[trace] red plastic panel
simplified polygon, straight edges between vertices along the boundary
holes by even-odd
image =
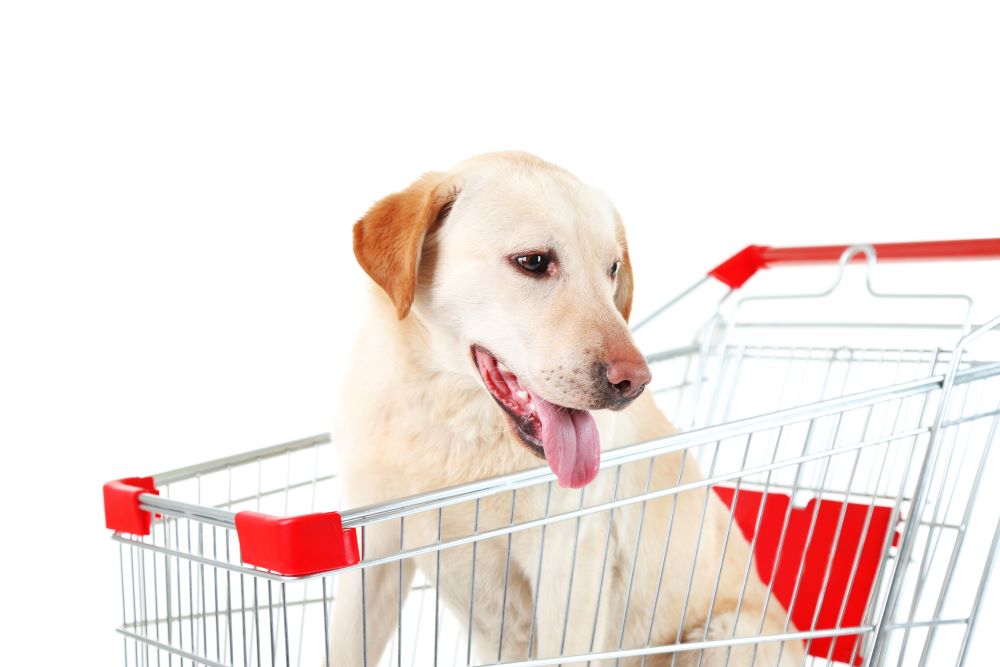
[[[151,514],[139,508],[139,496],[144,493],[157,494],[152,477],[131,477],[109,482],[104,485],[103,490],[106,524],[107,528],[120,532],[143,536],[150,534]]]
[[[859,626],[870,599],[892,513],[892,507],[835,501],[813,499],[803,508],[792,508],[786,528],[785,517],[791,500],[787,495],[769,492],[765,500],[762,492],[740,489],[734,513],[736,522],[747,539],[752,539],[762,501],[763,505],[754,553],[761,578],[768,584],[774,578],[773,594],[787,609],[796,594],[791,618],[799,630]],[[847,663],[854,654],[856,666],[864,663],[857,645],[860,635],[847,635],[836,638],[814,639],[808,648],[811,655]],[[734,489],[716,486],[714,491],[732,508]],[[795,588],[801,566],[801,581],[797,594]],[[779,554],[778,549],[784,527],[785,537]]]
[[[277,517],[254,512],[244,511],[236,514],[235,521],[243,562],[284,575],[301,576],[335,569],[359,563],[358,539],[354,528],[344,529],[340,515],[334,512],[313,514],[293,517]]]

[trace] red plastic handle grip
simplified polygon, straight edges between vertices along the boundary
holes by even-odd
[[[809,264],[836,263],[849,245],[788,247],[784,248],[751,245],[745,248],[712,270],[708,274],[732,288],[739,288],[760,269],[782,264]],[[1000,259],[1000,238],[873,244],[878,261],[904,261]],[[850,261],[863,261],[863,255],[857,255]]]

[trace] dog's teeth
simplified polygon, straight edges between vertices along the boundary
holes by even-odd
[[[523,402],[528,402],[530,397],[529,393],[523,390],[519,390],[515,392],[515,393],[518,398]]]
[[[497,361],[497,368],[501,371],[506,373],[510,373],[509,369],[501,362]]]

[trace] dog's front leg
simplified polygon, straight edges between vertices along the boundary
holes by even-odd
[[[330,633],[330,653],[327,667],[365,667],[377,665],[398,623],[398,611],[405,601],[413,580],[415,568],[411,558],[401,561],[347,572],[337,575],[333,617]],[[367,527],[365,533],[365,555],[369,558],[398,550],[399,534],[398,522],[383,522],[389,525],[375,525]]]

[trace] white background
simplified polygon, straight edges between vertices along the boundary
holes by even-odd
[[[99,486],[110,478],[156,471],[328,430],[336,386],[361,307],[361,275],[350,254],[350,226],[373,201],[429,170],[486,150],[523,148],[567,167],[613,197],[627,222],[637,277],[636,314],[644,314],[746,243],[795,244],[1000,236],[1000,15],[995,5],[970,3],[694,4],[660,9],[628,3],[530,2],[329,6],[292,3],[118,2],[22,2],[0,8],[0,395],[2,526],[3,650],[8,664],[113,664],[121,658],[116,553],[104,529]],[[976,664],[990,664],[998,604],[992,600],[982,623]],[[996,299],[995,270],[984,279],[958,273],[957,286]]]

